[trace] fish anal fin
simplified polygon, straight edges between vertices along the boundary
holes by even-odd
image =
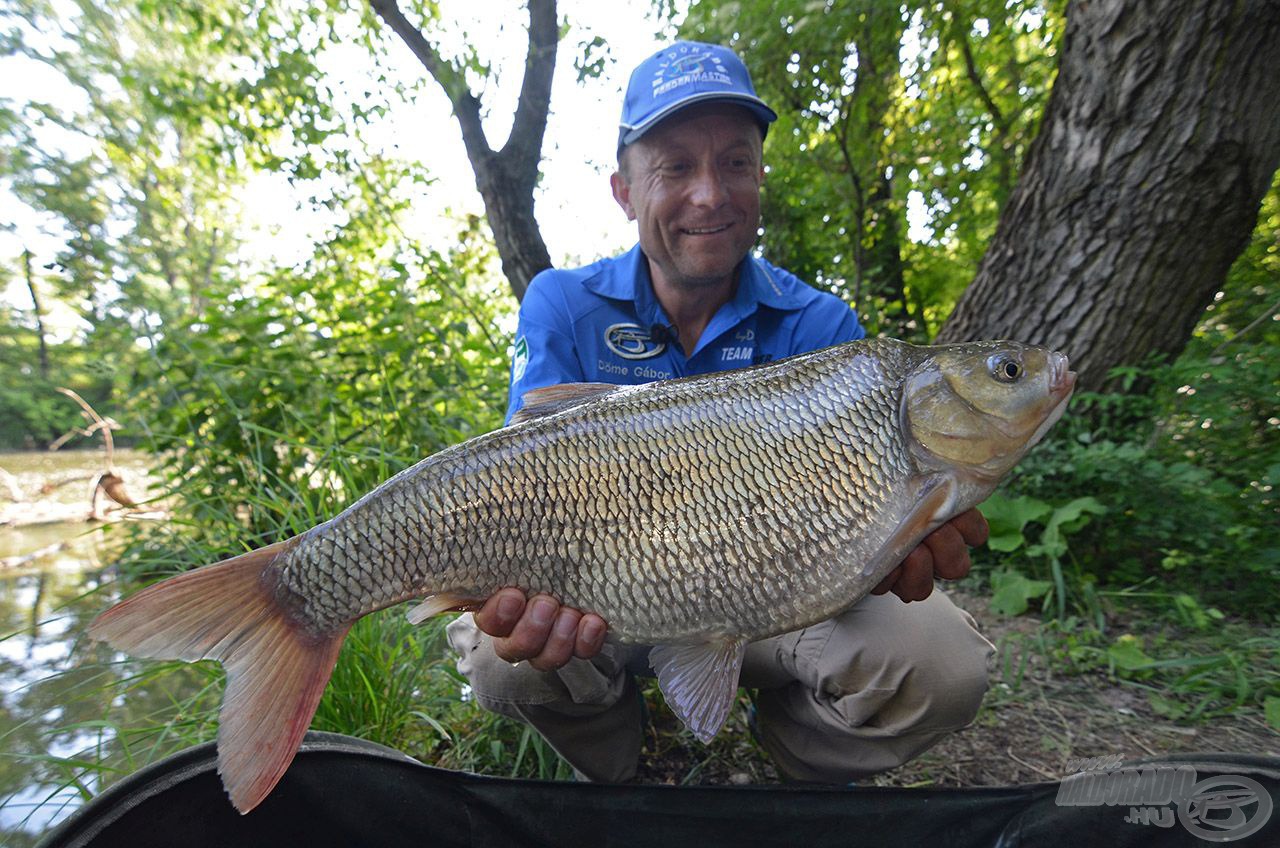
[[[421,624],[431,617],[447,612],[462,611],[476,611],[483,605],[484,600],[463,594],[446,592],[433,595],[426,598],[420,603],[413,607],[407,614],[408,621],[415,625]]]
[[[218,770],[234,806],[244,814],[260,803],[285,773],[307,729],[350,625],[319,634],[302,625],[276,600],[274,561],[297,542],[289,540],[164,580],[133,595],[101,614],[90,626],[90,635],[136,656],[187,660],[212,659],[220,661],[227,670],[227,687],[220,714],[218,741]]]
[[[603,383],[582,382],[560,384],[542,387],[531,390],[523,395],[521,408],[512,417],[510,424],[516,424],[553,414],[619,389],[619,385]]]
[[[725,723],[735,698],[746,645],[745,639],[725,638],[716,641],[689,645],[660,645],[651,650],[649,657],[650,663],[656,674],[665,699],[674,712],[702,743],[709,743]]]

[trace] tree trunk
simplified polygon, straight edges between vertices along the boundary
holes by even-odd
[[[938,336],[939,341],[1002,337],[1049,345],[1069,353],[1083,389],[1101,389],[1114,366],[1141,363],[1152,353],[1171,358],[1181,351],[1254,229],[1260,202],[1280,161],[1280,101],[1275,88],[1280,59],[1280,5],[1273,0],[1074,0],[1069,7],[1058,75],[1039,133],[976,276]]]
[[[49,376],[50,364],[46,336],[46,332],[43,320],[43,309],[31,265],[32,255],[29,250],[24,250],[22,255],[25,279],[33,303],[38,339],[38,352],[41,378],[47,380]]]
[[[505,274],[518,301],[522,298],[533,275],[552,265],[535,218],[533,194],[537,180],[548,113],[559,35],[555,0],[529,0],[529,44],[522,87],[510,135],[500,150],[491,149],[480,118],[481,102],[470,90],[461,70],[443,59],[421,31],[404,17],[395,0],[369,0],[372,8],[414,53],[450,99],[459,125]]]

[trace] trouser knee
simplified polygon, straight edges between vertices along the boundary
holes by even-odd
[[[929,601],[907,605],[891,597],[869,598],[837,618],[788,637],[783,653],[791,658],[796,684],[759,693],[761,740],[783,770],[800,779],[839,782],[859,778],[900,765],[974,719],[987,688],[987,665],[994,648],[977,630],[971,618],[938,592]]]

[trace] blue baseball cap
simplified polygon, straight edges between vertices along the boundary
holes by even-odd
[[[682,108],[698,103],[725,102],[741,105],[751,112],[764,131],[778,116],[757,96],[745,65],[733,51],[723,46],[689,41],[678,41],[647,58],[633,71],[625,94],[619,132],[618,150],[634,142],[660,122]]]

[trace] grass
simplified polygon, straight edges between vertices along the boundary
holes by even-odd
[[[898,785],[990,785],[1054,779],[1068,757],[1217,748],[1280,751],[1280,640],[1267,625],[1225,617],[1185,596],[1152,588],[1101,591],[1060,567],[1043,583],[1005,584],[1019,606],[1033,611],[1022,615],[993,613],[987,573],[964,582],[958,596],[1000,648],[990,692],[974,726],[948,738],[920,758],[871,782]],[[414,628],[399,607],[369,616],[352,627],[312,726],[377,742],[436,766],[497,776],[566,780],[573,772],[534,731],[475,705],[446,645],[443,618]],[[322,428],[301,420],[295,436],[244,423],[251,451],[224,454],[208,443],[193,451],[176,494],[176,521],[134,541],[120,568],[122,581],[134,583],[294,534],[322,520],[413,459],[371,446],[396,442],[371,431],[365,444],[318,448],[335,443]],[[48,741],[79,734],[94,741],[68,757],[32,753],[42,775],[85,798],[121,776],[181,748],[215,738],[223,675],[215,664],[114,662],[104,651],[97,673],[76,694],[97,709],[43,733]],[[653,683],[643,688],[651,719],[638,779],[673,784],[774,782],[780,776],[747,731],[744,708],[733,710],[728,727],[707,747],[696,742],[667,709]],[[1038,604],[1048,602],[1053,619],[1037,618]],[[1074,525],[1062,520],[1064,536]]]
[[[1110,602],[1103,633],[1092,619],[1041,620],[1031,615],[1010,616],[992,612],[985,583],[973,577],[956,596],[1000,648],[991,689],[975,723],[899,769],[867,781],[874,786],[963,786],[1023,783],[1061,778],[1069,758],[1121,754],[1130,759],[1177,751],[1249,750],[1280,754],[1280,735],[1268,720],[1280,681],[1280,639],[1264,626],[1230,619],[1198,627],[1132,599]],[[570,767],[531,729],[483,710],[473,702],[444,637],[445,617],[416,628],[407,622],[400,607],[369,616],[352,628],[312,726],[377,742],[439,767],[497,776],[557,780],[573,779]],[[215,738],[223,678],[217,664],[156,663],[114,659],[104,652],[97,665],[85,664],[65,680],[64,697],[89,703],[98,715],[44,730],[45,752],[25,755],[52,799],[88,799],[115,780],[180,749]],[[775,783],[781,777],[746,729],[747,692],[712,745],[698,744],[667,709],[654,683],[642,687],[651,716],[638,781],[681,785]],[[76,735],[91,742],[65,757],[48,753],[54,741]]]

